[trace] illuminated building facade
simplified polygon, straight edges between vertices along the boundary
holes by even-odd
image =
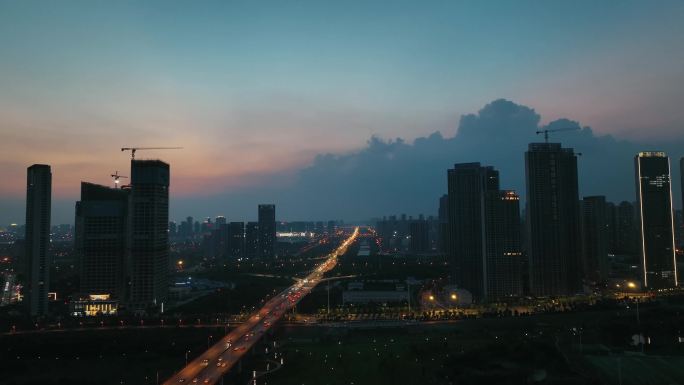
[[[49,257],[51,206],[51,185],[52,177],[50,165],[34,164],[27,169],[26,221],[25,244],[25,256],[26,278],[23,297],[27,311],[32,316],[46,316],[48,311],[48,292],[50,280],[50,262]]]
[[[581,250],[577,164],[577,157],[572,148],[562,148],[560,143],[531,143],[525,155],[526,187],[527,192],[526,223],[529,240],[528,244],[529,270],[529,286],[532,294],[538,296],[551,296],[575,294],[582,291]]]
[[[641,152],[635,156],[635,168],[636,190],[638,206],[640,239],[641,243],[641,267],[643,287],[650,289],[663,289],[678,286],[678,281],[675,256],[674,228],[670,165],[670,158],[663,152]]]
[[[116,315],[118,311],[119,301],[110,298],[109,294],[92,294],[83,299],[70,302],[70,311],[71,315],[79,317],[79,316],[92,317],[99,316]]]

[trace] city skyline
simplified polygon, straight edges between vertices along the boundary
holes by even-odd
[[[0,169],[0,384],[32,384],[383,385],[521,384],[632,385],[684,383],[684,290],[679,273],[684,269],[684,33],[684,4],[681,0],[541,2],[537,0],[471,2],[383,0],[315,1],[174,0],[137,2],[0,0]]]
[[[520,2],[513,5],[432,3],[428,5],[386,3],[333,5],[305,2],[296,7],[211,3],[187,13],[174,2],[163,8],[150,5],[71,3],[63,6],[29,2],[5,3],[0,18],[2,36],[20,36],[21,44],[8,39],[0,68],[0,118],[3,122],[0,165],[6,170],[0,190],[0,222],[20,222],[22,169],[33,163],[51,163],[55,176],[53,217],[59,222],[72,221],[68,208],[77,200],[81,179],[108,186],[110,173],[126,168],[127,157],[118,148],[125,146],[184,146],[184,150],[143,154],[176,164],[171,216],[229,214],[244,217],[238,208],[276,199],[285,217],[332,218],[343,212],[351,219],[363,219],[388,211],[398,211],[406,197],[400,197],[374,212],[349,200],[337,211],[317,202],[305,213],[297,202],[310,173],[325,167],[327,156],[359,162],[367,152],[377,150],[393,138],[403,138],[403,145],[429,140],[438,131],[449,147],[455,135],[467,146],[459,116],[469,116],[494,99],[503,98],[537,110],[540,126],[564,117],[593,128],[599,142],[608,134],[634,144],[632,153],[644,150],[664,150],[676,158],[683,145],[681,99],[681,22],[684,4],[660,1],[657,7],[639,2],[551,4]],[[501,169],[512,179],[520,176],[503,169],[500,159],[475,159],[467,153],[439,165],[481,160]],[[187,208],[205,203],[229,202],[210,214],[206,208],[191,214]],[[437,212],[433,202],[422,201],[411,212]],[[535,140],[534,127],[519,127],[527,143]],[[631,195],[608,192],[608,200],[619,201]],[[566,144],[576,133],[558,137]],[[592,163],[590,152],[576,147],[587,154],[584,163]],[[349,183],[357,187],[363,180],[352,178]],[[523,186],[505,181],[518,191]],[[582,191],[595,196],[603,191]],[[623,190],[631,185],[626,177]]]
[[[190,197],[174,194],[175,188],[170,189],[170,219],[177,221],[189,215],[201,218],[224,215],[230,220],[257,220],[250,208],[264,201],[272,201],[280,207],[281,220],[317,220],[333,218],[351,221],[369,220],[388,212],[437,215],[437,203],[432,197],[442,195],[447,189],[440,170],[460,161],[467,162],[480,161],[491,165],[505,172],[502,182],[524,195],[524,160],[522,154],[529,143],[542,142],[543,138],[535,134],[537,130],[570,127],[582,128],[576,131],[551,133],[550,141],[581,150],[582,156],[578,164],[580,196],[605,195],[608,201],[634,201],[632,159],[635,154],[649,149],[666,152],[678,160],[684,156],[684,141],[670,141],[652,145],[618,139],[611,136],[597,136],[592,129],[563,118],[542,126],[540,115],[532,108],[500,98],[486,105],[475,114],[468,114],[461,117],[457,136],[447,137],[437,132],[409,143],[401,139],[388,140],[372,137],[363,149],[353,152],[319,155],[311,166],[302,169],[293,174],[273,175],[273,180],[281,186],[255,186],[198,197]],[[0,223],[21,223],[23,199],[0,196]],[[73,199],[53,197],[53,223],[73,223],[72,205],[78,200],[77,194]],[[140,152],[137,157],[167,160],[174,159],[177,151]],[[345,186],[353,191],[374,193],[366,201],[355,201],[342,190]],[[114,186],[109,170],[104,168],[101,177],[93,182]],[[680,161],[672,163],[672,173],[677,179],[680,175]],[[673,183],[673,196],[681,197],[681,183]],[[353,208],[327,204],[326,196]],[[128,163],[129,157],[116,146],[115,151]],[[372,185],[365,183],[372,176],[379,179],[379,183]],[[672,205],[679,210],[682,200],[675,198]],[[55,179],[61,177],[52,166]],[[320,190],[329,191],[330,195],[320,194]],[[299,205],[303,200],[307,202],[306,208]],[[336,175],[349,177],[342,180]]]

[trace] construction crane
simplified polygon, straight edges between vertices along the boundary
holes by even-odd
[[[540,130],[536,131],[536,134],[540,134],[543,133],[544,137],[545,143],[548,143],[548,136],[549,132],[556,132],[565,131],[580,130],[581,128],[577,126],[575,127],[566,127],[554,129],[548,129]]]
[[[113,174],[111,174],[111,176],[114,180],[115,186],[114,186],[115,188],[119,187],[119,183],[120,183],[119,179],[122,178],[128,178],[127,176],[119,175],[118,170]]]
[[[177,149],[181,149],[184,147],[139,147],[129,148],[123,147],[125,148],[121,148],[121,151],[131,151],[131,159],[135,160],[135,154],[137,150],[160,150]]]

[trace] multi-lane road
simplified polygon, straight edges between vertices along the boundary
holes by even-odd
[[[328,255],[324,262],[319,265],[307,276],[269,300],[262,308],[251,315],[248,320],[236,328],[166,381],[164,385],[172,385],[189,383],[210,384],[216,384],[262,336],[268,330],[290,309],[294,306],[316,286],[323,278],[324,274],[334,268],[337,263],[337,257],[345,253],[347,249],[358,236],[359,229],[355,228],[353,232],[341,245]]]

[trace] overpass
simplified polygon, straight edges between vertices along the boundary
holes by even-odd
[[[290,309],[296,305],[303,297],[310,293],[313,289],[323,278],[324,274],[334,268],[337,263],[337,257],[344,254],[358,236],[359,232],[358,226],[350,236],[328,255],[324,262],[319,265],[306,277],[300,280],[265,303],[261,309],[255,312],[242,324],[229,333],[178,372],[165,381],[163,385],[192,384],[216,384],[224,375],[228,373],[262,336],[267,331]]]

